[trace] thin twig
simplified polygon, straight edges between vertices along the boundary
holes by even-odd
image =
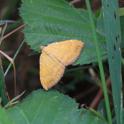
[[[20,101],[17,101],[18,99],[24,95],[25,91],[22,92],[22,93],[15,97],[4,106],[4,108],[8,108],[8,107],[18,103]]]
[[[100,101],[103,96],[102,88],[100,86],[100,88],[97,94],[94,99],[90,105],[90,108],[94,108],[95,109],[98,105]],[[107,81],[107,87],[110,87],[111,82],[110,79],[111,78],[107,79],[106,83]]]
[[[7,37],[11,35],[17,31],[21,29],[26,25],[24,24],[20,26],[15,29],[7,34],[1,38],[3,40],[7,38]]]
[[[15,65],[13,59],[6,54],[2,51],[0,49],[0,54],[1,54],[10,61],[13,66],[14,74],[14,83],[15,95],[16,93],[16,70]]]
[[[13,58],[13,62],[14,61],[19,52],[22,47],[24,43],[24,39],[21,44],[19,46]],[[4,76],[6,76],[8,72],[12,65],[12,63],[10,63],[6,70],[4,74]]]
[[[0,46],[3,40],[3,36],[7,27],[7,23],[5,23],[5,25],[2,30],[0,38]]]
[[[81,1],[82,0],[72,0],[70,3],[71,5]]]

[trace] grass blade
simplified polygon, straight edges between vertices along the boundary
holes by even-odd
[[[89,12],[89,16],[91,23],[94,40],[94,43],[96,47],[96,51],[98,62],[98,67],[99,65],[101,79],[103,92],[105,98],[105,102],[107,114],[107,116],[109,124],[112,124],[112,121],[110,107],[109,100],[107,92],[107,88],[105,78],[103,66],[102,61],[101,53],[99,47],[100,49],[98,42],[97,35],[96,34],[95,25],[93,20],[92,11],[90,5],[89,0],[86,0],[87,7]]]
[[[117,124],[123,124],[122,119],[122,101],[121,103],[122,97],[121,93],[122,85],[121,67],[121,53],[120,46],[121,38],[120,25],[120,21],[118,13],[118,1],[116,0],[108,1],[110,0],[102,0],[103,8],[104,20],[104,24],[106,36],[107,46],[108,58],[109,66],[110,76],[112,84],[112,90],[114,105],[116,120]]]
[[[0,59],[0,97],[2,100],[2,105],[5,105],[8,101],[8,99],[5,92],[7,92],[5,90],[5,86],[4,75],[3,71],[1,57]]]
[[[13,62],[14,61],[19,52],[22,47],[24,43],[24,40],[23,40],[16,52],[13,58]],[[12,63],[10,63],[7,68],[4,74],[4,76],[6,76],[8,72],[12,65]]]

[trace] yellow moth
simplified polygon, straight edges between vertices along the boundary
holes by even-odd
[[[70,65],[76,61],[76,60],[79,56],[83,47],[84,47],[84,43],[82,41],[76,40],[64,40],[66,41],[62,41],[49,44],[48,46],[42,47],[42,52],[40,56],[40,80],[42,85],[45,90],[47,90],[52,87],[56,84],[58,83],[58,82],[62,77],[64,73],[66,66]]]

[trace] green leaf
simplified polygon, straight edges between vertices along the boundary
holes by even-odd
[[[118,5],[118,1],[114,0],[115,1],[106,1],[102,0],[103,7],[104,21],[106,41],[107,41],[107,49],[108,59],[110,75],[111,80],[112,84],[112,93],[114,105],[115,116],[117,124],[122,124],[124,123],[122,119],[123,114],[122,113],[123,106],[122,93],[122,82],[121,65],[121,51],[120,47],[121,39],[121,35],[120,20],[118,10],[119,9]]]
[[[124,50],[124,16],[122,16],[121,18],[120,16],[121,29],[121,33],[122,39],[121,46]]]
[[[14,123],[13,122],[11,119],[8,115],[5,109],[4,109],[0,107],[0,124],[16,124]]]
[[[14,107],[8,109],[8,112],[10,116],[14,121],[17,124],[106,124],[106,122],[98,113],[88,110],[82,109],[78,109],[78,104],[73,100],[67,96],[63,95],[56,91],[48,91],[38,90],[34,92],[25,99],[24,99],[22,103],[19,104]]]
[[[97,20],[97,31],[103,36],[105,36],[105,32],[104,23],[103,17],[103,13],[101,10],[101,13]],[[121,30],[121,34],[122,38],[121,47],[122,48],[124,49],[124,16],[121,16],[120,18]]]
[[[93,40],[92,31],[87,11],[83,10],[77,9],[70,5],[67,1],[63,0],[23,0],[23,3],[20,9],[20,12],[26,26],[24,30],[26,41],[31,47],[33,50],[40,51],[40,46],[42,45],[46,45],[52,42],[56,42],[64,40],[72,39],[76,39],[81,40],[85,43],[85,47],[79,59],[76,63],[77,64],[85,64],[90,63],[94,61],[96,61],[96,57],[95,48]],[[97,33],[103,57],[106,55],[105,45],[105,41],[103,37],[99,34]]]

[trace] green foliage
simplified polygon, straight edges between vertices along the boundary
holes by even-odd
[[[26,41],[31,47],[32,49],[40,52],[40,46],[42,45],[46,45],[52,42],[57,42],[62,40],[73,39],[77,39],[81,40],[86,43],[85,44],[85,49],[82,53],[79,59],[76,63],[77,64],[85,64],[90,63],[97,60],[96,59],[95,46],[94,47],[92,32],[88,14],[87,11],[74,8],[73,6],[69,5],[69,3],[64,0],[29,0],[23,0],[23,3],[21,7],[20,12],[26,26],[24,30]],[[104,38],[97,33],[99,40],[101,50],[103,58],[106,55],[105,51],[105,42]],[[96,20],[94,16],[94,21]]]
[[[94,39],[92,34],[92,30],[91,23],[89,19],[88,11],[74,8],[74,7],[70,5],[67,1],[63,0],[23,0],[22,5],[20,9],[20,13],[23,20],[26,25],[24,31],[25,37],[27,42],[34,51],[40,52],[40,45],[46,45],[53,42],[58,42],[64,40],[73,39],[77,39],[82,40],[85,44],[85,50],[81,54],[80,59],[74,64],[87,64],[92,62],[97,61],[97,58],[95,50]],[[93,124],[106,124],[107,122],[96,112],[89,110],[83,109],[78,109],[78,105],[75,101],[70,98],[55,91],[50,91],[46,92],[42,90],[37,90],[24,99],[21,103],[7,109],[0,108],[0,123],[3,124],[32,124],[52,124],[50,123],[57,124]],[[95,26],[94,28],[95,32],[98,39],[101,52],[102,58],[106,57],[107,52],[106,51],[105,32],[103,27],[103,30],[98,30]],[[120,64],[120,59],[117,58],[116,62],[111,64],[114,68],[113,69],[113,73],[115,72],[120,74],[120,70],[117,69],[117,64]],[[116,100],[119,107],[120,91],[113,91],[115,92]],[[5,83],[4,82],[3,72],[0,71],[0,85]],[[119,90],[121,85],[117,84],[113,86],[118,90]],[[116,28],[111,23],[110,28],[112,27],[115,32]],[[0,92],[5,94],[5,92],[1,86]],[[94,19],[95,24],[98,22],[95,16]],[[118,44],[116,44],[115,48],[119,49]],[[118,53],[116,53],[114,57],[118,57]],[[115,82],[118,82],[118,79],[115,79]],[[102,23],[100,22],[103,18],[99,21],[100,25]],[[118,111],[118,119],[120,115]],[[112,56],[111,51],[108,51]],[[109,34],[110,31],[109,29],[108,36],[109,38]],[[115,41],[115,35],[111,35],[114,37]],[[109,45],[112,45],[110,41]],[[118,85],[120,87],[117,89]],[[111,36],[111,40],[113,40],[112,38]],[[115,76],[114,78],[116,78],[116,74]]]
[[[120,20],[118,10],[118,2],[116,1],[105,1],[103,0],[103,8],[104,20],[105,32],[107,44],[107,48],[108,58],[109,66],[110,76],[112,84],[112,88],[113,100],[114,104],[115,116],[117,123],[118,124],[123,124],[122,117],[123,103],[121,93],[122,95],[122,83],[121,66],[121,51],[120,49],[121,37]]]
[[[75,101],[68,97],[55,91],[48,91],[48,92],[40,90],[36,90],[38,91],[35,91],[26,98],[20,103],[15,106],[10,108],[6,110],[6,115],[5,113],[0,115],[2,119],[2,115],[3,116],[5,117],[1,120],[0,118],[0,123],[3,124],[11,124],[11,122],[13,121],[15,124],[52,124],[50,123],[57,124],[80,124],[107,124],[105,120],[97,113],[93,111],[82,109],[78,109],[78,105]],[[10,121],[10,123],[2,123],[6,117],[12,118],[11,119],[12,121]],[[0,113],[2,110],[2,113],[3,113],[3,111],[4,110],[0,109]]]
[[[90,5],[89,0],[86,0],[86,4],[89,12],[89,15],[91,23],[93,33],[94,39],[94,43],[96,47],[96,51],[98,63],[99,68],[100,72],[100,75],[102,87],[103,92],[105,101],[106,110],[108,123],[111,124],[112,124],[112,118],[111,113],[109,100],[107,91],[107,87],[105,77],[104,70],[103,66],[102,61],[101,53],[98,40],[95,30],[95,26],[92,15],[93,15],[92,12]]]
[[[103,36],[105,36],[105,32],[104,23],[103,17],[103,13],[102,10],[97,20],[97,31]],[[121,44],[121,48],[124,48],[124,16],[122,16],[120,17],[121,31],[122,40]]]
[[[121,18],[120,16],[121,29],[121,35],[122,39],[121,46],[122,47],[124,48],[124,16],[122,16]]]
[[[5,109],[4,109],[0,107],[0,124],[16,124],[14,123],[13,122],[11,118],[10,118]]]

